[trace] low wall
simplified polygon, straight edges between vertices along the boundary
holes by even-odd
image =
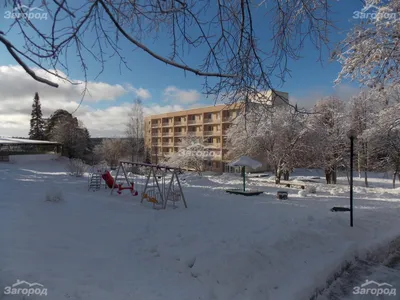
[[[9,155],[9,161],[13,163],[18,163],[34,161],[48,161],[56,159],[60,157],[60,154],[29,154],[25,155],[22,154],[18,155]]]

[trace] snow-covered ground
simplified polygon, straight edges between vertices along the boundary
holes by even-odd
[[[66,175],[62,161],[45,163],[0,164],[0,288],[10,286],[18,280],[40,283],[48,289],[48,299],[96,299],[195,300],[294,300],[309,299],[316,289],[324,286],[328,278],[340,269],[345,260],[352,260],[357,254],[360,259],[369,251],[385,245],[400,235],[400,189],[391,189],[391,179],[379,178],[369,179],[373,188],[361,188],[362,180],[355,180],[358,186],[355,191],[355,227],[349,228],[349,213],[332,213],[329,208],[348,205],[348,189],[345,178],[339,178],[341,185],[327,186],[317,179],[318,174],[297,171],[297,179],[314,180],[317,192],[306,196],[293,188],[277,187],[266,177],[251,177],[247,185],[249,189],[263,190],[264,194],[254,197],[236,196],[225,193],[226,188],[241,188],[242,178],[234,175],[210,176],[182,175],[184,192],[189,207],[185,209],[181,203],[177,209],[153,210],[150,203],[140,204],[140,199],[127,193],[110,195],[108,190],[87,191],[87,178],[77,178]],[[46,202],[46,193],[60,190],[65,201],[58,203]],[[289,190],[289,201],[279,201],[274,198],[277,190]],[[23,295],[0,295],[0,299],[22,299]],[[30,296],[30,299],[40,299],[44,296]],[[143,178],[135,180],[143,183]]]

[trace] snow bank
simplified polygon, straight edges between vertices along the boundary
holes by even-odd
[[[10,155],[9,158],[11,163],[22,163],[36,161],[49,161],[58,159],[60,156],[60,154],[32,154],[28,155]]]
[[[2,266],[0,270],[0,282],[10,286],[18,279],[43,284],[48,290],[48,296],[52,299],[78,298],[87,300],[118,299],[183,300],[276,300],[307,299],[348,260],[384,243],[400,233],[400,202],[397,194],[388,194],[379,198],[374,194],[358,194],[355,203],[355,227],[349,228],[349,213],[331,213],[330,207],[348,205],[347,194],[330,195],[330,187],[323,186],[318,193],[300,197],[294,189],[287,201],[277,201],[275,195],[278,187],[251,180],[252,187],[264,190],[265,194],[254,197],[228,195],[224,190],[242,182],[240,177],[229,175],[203,177],[187,173],[180,176],[188,206],[186,210],[180,202],[178,208],[156,211],[146,202],[140,205],[140,199],[127,193],[110,195],[109,190],[87,191],[87,179],[68,176],[62,163],[50,162],[23,166],[5,164],[0,166],[0,188],[3,194],[0,198],[0,228],[8,228],[0,236]],[[51,205],[43,200],[46,190],[53,187],[60,189],[66,201],[60,205]],[[137,185],[143,189],[143,179]]]

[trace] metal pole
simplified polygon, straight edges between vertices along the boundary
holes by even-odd
[[[353,165],[354,147],[354,138],[352,135],[350,138],[351,145],[350,146],[350,226],[353,227]]]
[[[112,195],[115,187],[117,184],[117,180],[121,166],[122,163],[120,162],[117,170],[113,185],[111,191],[110,195]]]
[[[245,166],[243,166],[242,169],[243,183],[243,191],[245,191],[245,186],[246,182],[245,175]]]

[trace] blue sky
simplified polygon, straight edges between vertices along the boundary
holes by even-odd
[[[148,113],[152,112],[151,108],[158,107],[165,107],[169,110],[184,108],[194,105],[213,105],[213,99],[208,99],[202,93],[202,86],[204,79],[166,65],[154,59],[140,50],[134,50],[133,45],[121,39],[121,54],[126,57],[131,71],[122,66],[120,71],[118,59],[111,59],[106,63],[104,72],[95,80],[114,87],[118,85],[129,87],[125,93],[117,93],[104,101],[84,101],[84,107],[89,111],[111,110],[115,107],[123,106],[130,102],[138,95],[145,95],[144,103],[148,108]],[[322,63],[317,61],[319,53],[309,42],[303,49],[301,59],[288,62],[292,77],[287,77],[285,83],[277,88],[289,93],[291,101],[298,102],[300,106],[307,106],[317,101],[320,97],[330,95],[335,93],[343,97],[348,97],[357,91],[357,85],[350,83],[345,83],[340,87],[334,88],[334,81],[340,69],[339,63],[329,61],[329,52],[324,50]],[[338,0],[332,1],[333,9],[332,17],[337,28],[330,33],[331,48],[344,37],[356,20],[352,19],[353,11],[361,9],[362,5],[361,1]],[[258,16],[255,29],[261,38],[260,42],[268,47],[270,38],[267,20]],[[84,78],[76,58],[71,55],[69,59],[69,77],[74,80],[80,80]],[[157,41],[145,40],[146,45],[164,54],[169,43],[168,39],[161,36]],[[0,66],[17,65],[4,47],[0,47]],[[92,59],[87,60],[89,80],[93,81],[99,70],[99,65]],[[21,47],[21,37],[16,30],[8,33],[6,37],[16,45]],[[0,18],[0,28],[6,32],[11,20]],[[14,125],[7,125],[0,125],[0,135],[6,135]],[[196,52],[192,52],[186,58],[189,63],[197,63]],[[48,21],[42,20],[35,22],[40,29],[48,25]],[[47,88],[36,84],[39,93],[46,94]],[[0,15],[5,15],[5,9],[0,7]],[[3,76],[7,76],[8,69],[4,69]],[[79,99],[71,99],[72,103],[79,102]],[[88,35],[87,39],[92,39],[94,35]],[[0,114],[5,112],[0,106]],[[181,102],[180,99],[189,99]],[[34,91],[28,91],[33,95]],[[260,6],[259,10],[265,8]]]

